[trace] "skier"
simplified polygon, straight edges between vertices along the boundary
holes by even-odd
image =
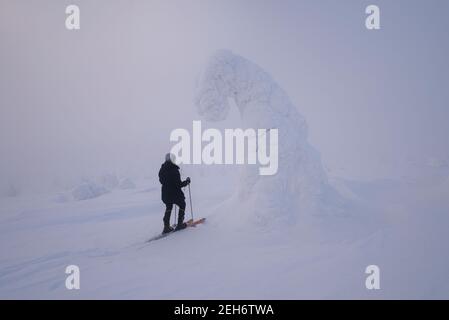
[[[164,224],[163,234],[184,229],[188,225],[184,222],[185,208],[186,206],[184,193],[181,188],[189,185],[191,181],[189,177],[184,181],[181,180],[179,169],[180,169],[175,163],[175,155],[168,153],[165,157],[165,162],[163,163],[159,172],[159,180],[162,185],[162,200],[166,206],[166,208],[163,220]],[[174,230],[170,225],[170,217],[173,206],[175,203],[179,208],[179,212],[177,225]]]

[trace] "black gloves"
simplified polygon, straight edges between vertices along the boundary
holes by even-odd
[[[186,180],[187,184],[188,186],[191,182],[190,176],[189,178],[188,176]]]

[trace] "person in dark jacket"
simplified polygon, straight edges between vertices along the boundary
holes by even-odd
[[[186,228],[186,223],[184,223],[185,208],[186,206],[184,192],[180,189],[190,184],[190,180],[189,176],[185,181],[182,181],[180,176],[179,167],[174,162],[176,157],[172,154],[168,153],[165,158],[165,161],[162,165],[159,172],[159,180],[162,185],[162,200],[166,207],[165,213],[163,218],[164,226],[163,233],[167,233],[173,231],[173,229],[170,225],[170,218],[173,205],[176,204],[179,208],[179,212],[177,225],[174,231],[180,230]]]

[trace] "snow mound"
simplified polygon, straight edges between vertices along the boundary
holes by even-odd
[[[96,183],[92,182],[85,182],[77,187],[73,190],[72,191],[72,195],[74,199],[79,201],[82,200],[92,199],[100,196],[109,192],[105,187],[97,185]]]
[[[123,190],[131,189],[135,189],[136,187],[135,183],[130,178],[126,178],[120,182],[119,188]]]
[[[1,181],[0,182],[0,197],[18,197],[20,194],[21,196],[21,190],[17,184],[7,180],[3,180]]]
[[[449,167],[449,161],[445,159],[443,159],[432,157],[428,157],[426,163],[429,167],[440,168],[442,168]]]
[[[226,205],[227,217],[231,217],[230,210],[234,213],[240,221],[244,217],[259,225],[272,225],[276,222],[291,224],[296,221],[299,215],[316,215],[334,213],[343,202],[338,193],[329,185],[327,176],[323,168],[319,154],[307,141],[307,123],[284,91],[269,74],[260,67],[248,60],[227,50],[220,50],[211,56],[199,79],[195,96],[195,105],[200,116],[206,121],[220,121],[226,119],[233,101],[237,107],[241,117],[243,128],[264,129],[277,128],[279,137],[279,148],[278,173],[272,176],[260,176],[257,166],[245,165],[238,188],[232,199]]]
[[[115,174],[105,174],[97,178],[97,180],[98,184],[109,190],[112,190],[118,187],[119,185],[119,180]]]

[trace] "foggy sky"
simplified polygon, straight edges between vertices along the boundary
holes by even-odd
[[[169,135],[171,130],[180,127],[191,129],[192,121],[198,119],[192,102],[196,77],[209,55],[218,49],[229,49],[257,63],[276,79],[308,121],[310,142],[320,151],[326,167],[340,174],[357,177],[387,176],[392,173],[382,165],[400,167],[406,159],[422,160],[427,157],[448,158],[449,114],[448,18],[449,5],[448,1],[269,1],[244,0],[136,1],[42,1],[0,0],[0,176],[2,180],[33,181],[58,177],[74,177],[113,170],[123,172],[144,170],[151,174],[156,172],[170,146]],[[365,6],[376,3],[381,8],[381,31],[368,31],[365,27]],[[81,31],[68,31],[65,27],[65,7],[76,3],[81,9]]]

